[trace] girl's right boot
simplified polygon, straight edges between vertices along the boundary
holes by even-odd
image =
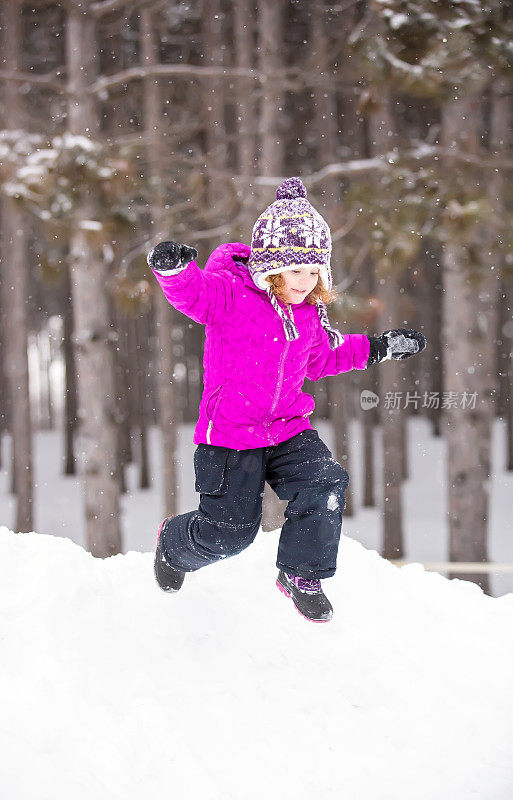
[[[170,592],[177,592],[181,587],[184,581],[185,573],[170,566],[166,560],[162,545],[163,537],[163,531],[166,524],[171,518],[165,518],[162,522],[158,531],[157,542],[154,565],[154,571],[156,580],[159,586],[163,591]]]
[[[292,575],[280,569],[276,583],[279,590],[287,597],[291,598],[295,607],[303,617],[313,622],[320,623],[327,622],[332,619],[333,609],[330,602],[322,590],[321,581],[317,579],[306,579]]]

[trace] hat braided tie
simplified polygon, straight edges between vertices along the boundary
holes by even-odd
[[[293,320],[289,318],[279,304],[276,297],[273,292],[270,286],[266,291],[276,312],[278,313],[282,321],[287,341],[292,341],[299,338],[299,332]]]
[[[316,305],[320,321],[323,328],[326,332],[328,336],[330,348],[333,350],[340,346],[344,341],[343,335],[337,330],[331,327],[324,302],[319,300]]]

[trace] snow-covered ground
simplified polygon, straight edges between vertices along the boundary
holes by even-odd
[[[425,419],[413,418],[409,420],[409,456],[412,477],[404,483],[404,530],[406,559],[430,562],[446,561],[448,557],[448,538],[446,516],[445,446],[443,441],[431,436],[429,425]],[[62,437],[59,431],[39,431],[35,437],[35,479],[37,483],[34,527],[38,532],[67,537],[85,547],[85,539],[81,485],[78,478],[61,476]],[[150,489],[142,491],[137,488],[137,466],[131,465],[128,469],[129,492],[122,500],[122,526],[125,552],[131,550],[146,552],[153,549],[157,527],[165,513],[160,492],[160,447],[158,431],[152,428],[149,439],[152,485]],[[505,473],[505,429],[503,423],[495,420],[492,445],[492,477],[490,485],[489,559],[496,562],[513,562],[513,519],[509,509],[513,492],[513,473]],[[352,431],[351,487],[355,494],[355,517],[344,519],[343,532],[368,547],[379,551],[381,546],[381,516],[378,510],[361,508],[361,430],[356,422]],[[196,506],[197,497],[194,491],[192,425],[185,425],[180,429],[178,438],[179,486],[179,513],[185,512]],[[3,436],[3,469],[0,473],[0,523],[12,528],[14,524],[14,501],[8,492],[9,482],[8,475],[9,441]],[[491,578],[492,594],[499,595],[513,591],[513,574],[494,574]],[[318,430],[331,447],[331,430],[327,424],[321,424]],[[376,435],[376,475],[380,475],[379,435]],[[262,534],[277,542],[272,534]]]
[[[339,572],[325,585],[336,610],[333,621],[324,626],[306,622],[275,587],[274,535],[262,535],[244,554],[188,576],[180,594],[168,596],[153,583],[152,554],[132,552],[101,561],[64,537],[12,533],[0,528],[0,796],[6,800],[128,800],[175,798],[186,800],[311,800],[510,800],[513,795],[513,697],[511,675],[513,656],[513,594],[491,599],[472,583],[447,580],[416,565],[398,569],[350,538],[343,537]]]

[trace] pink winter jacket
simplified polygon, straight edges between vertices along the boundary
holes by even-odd
[[[370,348],[368,337],[364,335],[346,335],[343,344],[334,350],[330,349],[326,332],[321,326],[316,307],[305,302],[292,307],[300,338],[290,342],[286,340],[282,322],[266,293],[257,288],[244,265],[234,263],[237,258],[250,256],[251,248],[241,243],[230,243],[216,247],[202,271],[194,260],[177,274],[167,276],[154,273],[169,303],[194,320],[206,326],[204,362],[204,389],[194,441],[240,450],[275,445],[311,427],[309,416],[315,408],[314,398],[301,390],[305,377],[315,381],[323,377],[366,367]]]

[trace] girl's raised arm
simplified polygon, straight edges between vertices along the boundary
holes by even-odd
[[[230,310],[233,300],[234,282],[228,274],[216,273],[208,273],[199,268],[195,260],[198,252],[193,248],[170,241],[160,243],[148,253],[147,262],[151,268],[169,303],[178,310],[197,322],[203,324],[214,324]]]

